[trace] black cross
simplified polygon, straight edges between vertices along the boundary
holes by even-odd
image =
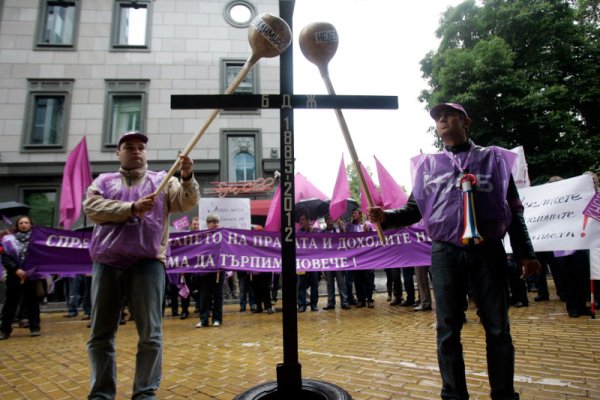
[[[398,101],[396,96],[361,96],[299,95],[293,94],[293,47],[291,44],[280,57],[280,94],[260,95],[237,94],[231,95],[171,95],[171,109],[280,109],[281,189],[282,268],[283,326],[283,363],[277,365],[277,391],[281,396],[300,394],[302,389],[301,366],[298,361],[298,339],[297,316],[296,281],[295,216],[294,181],[294,133],[293,112],[294,108],[373,109],[398,109]],[[279,0],[280,17],[292,28],[292,19],[295,0]]]

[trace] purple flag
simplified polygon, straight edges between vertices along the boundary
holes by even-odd
[[[364,167],[362,163],[360,163],[360,167],[363,173],[367,186],[366,190],[370,193],[373,201],[373,205],[376,206],[383,207],[383,201],[381,196],[378,190],[374,184],[370,176],[367,171]],[[361,199],[361,209],[366,216],[367,212],[368,204],[364,189],[361,184],[360,193],[361,191],[360,201]]]
[[[316,198],[323,200],[327,199],[326,195],[299,173],[295,173],[294,182],[295,202],[303,199]],[[272,199],[265,224],[265,231],[281,231],[281,211],[280,188],[280,184],[276,190]]]
[[[85,136],[81,141],[71,152],[67,158],[63,174],[63,179],[61,188],[60,205],[60,224],[66,229],[70,229],[73,224],[80,216],[82,205],[82,200],[88,187],[92,181],[91,171],[89,161],[86,140]]]
[[[342,156],[337,177],[332,196],[329,209],[331,217],[336,220],[342,216],[346,212],[347,206],[347,201],[351,196],[346,168],[343,155]]]
[[[377,174],[378,174],[383,205],[384,209],[395,209],[404,206],[408,200],[408,196],[400,186],[396,182],[389,172],[385,169],[378,159],[374,157],[376,162]]]
[[[600,221],[600,192],[597,192],[586,206],[583,212],[583,214],[592,218],[598,221]]]
[[[277,187],[272,199],[268,212],[264,228],[265,231],[271,231],[276,232],[280,230],[281,224],[281,212],[280,189],[280,185]]]

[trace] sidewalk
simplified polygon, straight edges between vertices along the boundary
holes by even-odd
[[[411,308],[389,307],[384,292],[375,296],[375,308],[310,312],[298,314],[299,354],[303,378],[321,380],[339,385],[350,393],[355,400],[398,399],[439,399],[440,384],[435,347],[435,312],[413,312]],[[240,313],[237,304],[226,304],[223,326],[196,329],[197,314],[186,320],[166,316],[164,322],[164,347],[163,380],[157,396],[161,399],[229,399],[261,383],[276,380],[276,364],[282,362],[282,313],[262,314]],[[600,321],[588,317],[568,318],[560,301],[553,299],[549,302],[531,303],[531,307],[511,309],[511,328],[516,348],[515,386],[522,399],[600,399]],[[16,327],[10,339],[0,342],[0,398],[4,400],[83,399],[87,393],[90,378],[85,344],[89,334],[85,320],[63,318],[61,313],[43,313],[42,318],[42,336],[30,338],[27,330]],[[469,389],[472,399],[490,399],[486,370],[484,334],[472,306],[467,312],[468,322],[462,331]],[[118,362],[118,399],[130,398],[137,339],[134,322],[120,327],[117,338]],[[325,306],[325,299],[321,296],[319,306]]]

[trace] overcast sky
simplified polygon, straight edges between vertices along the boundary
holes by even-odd
[[[383,0],[297,0],[294,13],[294,90],[296,94],[327,94],[327,90],[316,66],[305,59],[298,45],[299,31],[309,23],[322,21],[332,23],[338,32],[339,46],[336,54],[329,64],[330,77],[336,93],[347,95],[398,95],[399,110],[343,110],[360,161],[369,167],[377,184],[375,163],[373,156],[377,157],[398,183],[411,190],[409,159],[421,152],[434,152],[433,137],[426,131],[434,125],[423,104],[418,101],[419,93],[427,86],[421,75],[420,62],[429,51],[437,49],[439,42],[435,35],[441,14],[449,7],[462,3],[457,0],[427,0],[417,1]],[[351,162],[342,133],[333,110],[295,110],[295,168],[327,195],[331,196],[342,154],[347,164]]]

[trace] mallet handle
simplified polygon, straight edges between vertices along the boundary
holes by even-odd
[[[374,205],[372,197],[367,185],[358,157],[352,139],[350,135],[348,126],[341,110],[339,109],[334,109],[335,113],[341,128],[345,140],[360,181],[362,187],[366,197],[369,207],[373,207]],[[328,74],[327,65],[319,66],[319,70],[327,88],[329,95],[335,95],[335,91]],[[377,234],[382,244],[385,245],[386,243],[385,237],[380,223],[377,221],[376,226]]]
[[[232,94],[237,88],[260,58],[260,57],[253,52],[226,90],[224,94]],[[221,109],[214,109],[203,125],[190,140],[180,155],[188,156],[200,139],[217,116],[220,113]],[[163,190],[164,190],[169,180],[179,168],[181,160],[178,158],[173,163],[160,185],[154,193],[154,195],[158,195]]]

